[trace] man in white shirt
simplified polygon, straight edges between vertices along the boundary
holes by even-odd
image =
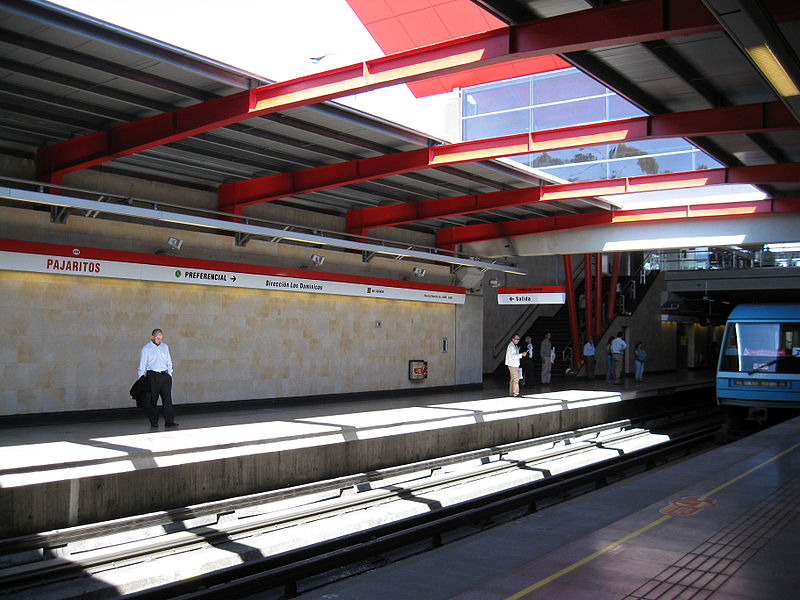
[[[520,340],[520,336],[516,333],[512,338],[507,347],[505,359],[505,363],[509,370],[510,375],[509,390],[509,395],[513,397],[519,396],[519,381],[520,359],[528,353],[526,352],[520,352],[517,345]]]
[[[627,343],[623,339],[624,331],[619,331],[616,337],[611,341],[611,349],[613,365],[613,379],[615,384],[620,384],[622,375],[623,367],[624,353],[627,347]]]
[[[151,425],[151,431],[157,431],[159,418],[157,404],[160,395],[162,402],[166,428],[174,428],[179,426],[174,419],[174,412],[171,393],[173,366],[171,356],[167,344],[163,342],[163,331],[157,328],[152,331],[151,340],[141,348],[138,372],[139,377],[146,376],[151,392],[151,402],[144,407]]]
[[[595,369],[595,358],[596,350],[594,345],[592,336],[588,336],[587,341],[583,347],[583,354],[586,367],[586,374],[588,379],[594,379]]]

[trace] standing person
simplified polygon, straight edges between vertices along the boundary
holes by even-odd
[[[545,384],[550,383],[551,377],[551,371],[553,359],[552,354],[552,345],[550,340],[551,336],[551,332],[546,332],[545,336],[540,344],[540,351],[542,363],[541,383]]]
[[[520,359],[526,355],[526,351],[521,353],[517,345],[520,340],[520,336],[515,333],[507,347],[505,359],[505,363],[509,370],[510,375],[509,388],[509,396],[514,397],[519,396],[519,381]]]
[[[595,358],[596,350],[594,345],[592,336],[588,336],[587,341],[583,347],[583,351],[584,361],[586,365],[586,373],[588,379],[594,379],[595,369]]]
[[[634,348],[635,368],[635,381],[639,382],[643,381],[644,366],[647,354],[642,341],[637,341]]]
[[[163,331],[157,328],[152,331],[151,340],[141,348],[138,372],[139,377],[145,375],[150,386],[151,394],[151,401],[144,407],[151,426],[150,431],[157,431],[159,418],[157,404],[160,395],[162,402],[166,428],[174,428],[179,426],[174,419],[174,412],[171,394],[173,366],[171,356],[167,344],[163,342]]]
[[[534,364],[533,360],[534,350],[531,335],[526,335],[524,338],[524,342],[522,348],[526,353],[524,357],[521,360],[523,372],[524,385],[527,387],[533,387],[534,369]]]
[[[613,361],[611,349],[611,341],[608,341],[606,347],[606,383],[613,383]]]
[[[622,375],[623,367],[624,354],[627,344],[623,338],[623,331],[619,331],[616,337],[611,341],[611,348],[613,363],[613,379],[615,384],[620,384]]]

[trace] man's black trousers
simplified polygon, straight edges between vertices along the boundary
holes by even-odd
[[[151,391],[151,402],[146,406],[145,411],[152,426],[157,426],[159,419],[157,406],[159,395],[161,398],[166,425],[174,424],[174,412],[171,393],[172,381],[172,377],[166,372],[159,372],[148,370],[146,373]]]

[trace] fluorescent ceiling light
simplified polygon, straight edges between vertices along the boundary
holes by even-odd
[[[469,266],[491,271],[499,271],[519,275],[527,275],[526,270],[505,264],[439,253],[433,249],[427,251],[386,246],[379,242],[370,243],[287,230],[220,219],[163,211],[163,210],[70,197],[28,190],[16,189],[0,186],[0,197],[18,201],[29,202],[51,206],[59,206],[169,223],[220,230],[287,240],[314,245],[320,245],[412,259],[456,265]],[[237,218],[234,214],[230,218]]]
[[[606,243],[603,248],[603,252],[613,252],[639,250],[666,249],[675,248],[690,248],[714,246],[725,246],[741,244],[745,242],[746,235],[740,235],[662,238],[656,239],[634,239],[614,241]]]
[[[725,184],[700,187],[669,190],[663,190],[604,196],[600,198],[619,205],[625,210],[701,204],[710,204],[740,202],[748,202],[766,199],[768,195],[750,184]]]
[[[767,44],[763,44],[745,49],[753,61],[762,73],[779,94],[784,97],[790,97],[800,95],[800,91],[783,66],[779,61]]]

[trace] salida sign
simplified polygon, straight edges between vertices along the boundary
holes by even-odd
[[[531,286],[527,287],[502,287],[498,288],[498,304],[564,304],[566,300],[565,290],[564,286]]]

